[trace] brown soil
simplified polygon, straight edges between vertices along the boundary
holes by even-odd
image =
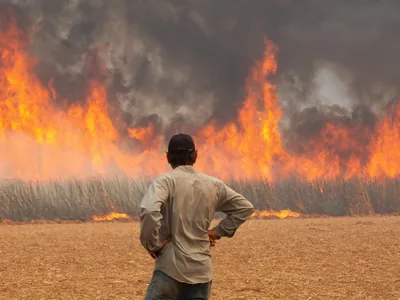
[[[244,225],[233,239],[221,240],[213,250],[215,270],[212,299],[361,299],[400,299],[400,217],[380,217],[271,220],[251,220]],[[139,228],[138,223],[88,224],[54,224],[10,226],[0,226],[0,299],[47,299],[142,299],[151,275],[153,261],[141,247],[138,241]]]

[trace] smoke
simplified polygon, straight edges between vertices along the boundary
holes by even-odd
[[[105,63],[100,74],[107,83],[112,106],[122,109],[121,116],[129,126],[143,125],[150,120],[155,121],[159,129],[168,134],[178,130],[194,131],[211,118],[222,124],[233,119],[244,98],[244,81],[253,62],[261,57],[264,49],[264,36],[279,46],[277,82],[280,101],[284,111],[283,130],[291,129],[290,139],[312,135],[314,130],[333,120],[347,120],[343,124],[363,123],[373,128],[377,116],[385,110],[388,104],[399,96],[400,64],[397,57],[400,52],[400,2],[396,0],[337,0],[333,1],[309,0],[250,0],[189,1],[127,0],[114,1],[98,0],[75,0],[65,1],[43,0],[3,0],[2,3],[12,5],[18,19],[28,28],[36,28],[29,49],[38,59],[36,71],[45,85],[51,80],[61,98],[71,101],[82,101],[87,79],[94,76],[87,63],[99,55]]]

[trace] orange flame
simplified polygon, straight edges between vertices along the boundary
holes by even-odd
[[[143,128],[129,128],[128,131],[130,136],[134,139],[141,141],[143,141],[150,138],[153,134],[154,129],[153,124],[149,123],[147,127]]]
[[[393,178],[400,173],[400,105],[396,105],[388,114],[378,128],[378,133],[372,141],[371,145],[372,151],[372,155],[368,167],[368,172],[370,176],[385,176]]]
[[[0,32],[0,49],[1,53],[0,80],[1,85],[0,98],[4,100],[0,101],[0,148],[2,152],[0,159],[0,176],[27,179],[44,179],[64,177],[74,177],[81,178],[93,175],[106,175],[113,172],[122,172],[131,175],[142,174],[155,174],[151,163],[143,163],[146,155],[155,165],[159,165],[160,155],[146,152],[129,155],[118,147],[120,136],[109,116],[106,89],[100,82],[95,81],[89,82],[85,105],[74,105],[60,109],[54,105],[55,92],[42,86],[34,74],[32,60],[25,54],[22,38],[15,25],[11,24],[7,32]]]
[[[272,216],[277,217],[281,219],[289,217],[298,217],[301,215],[298,213],[294,212],[290,210],[286,210],[274,211],[270,210],[266,211],[261,211],[257,210],[253,212],[252,217],[254,218],[270,217]]]
[[[106,86],[98,80],[91,80],[88,84],[85,98],[73,105],[59,105],[59,96],[52,88],[43,86],[33,71],[34,60],[26,54],[24,39],[15,24],[11,23],[6,30],[0,31],[0,144],[0,176],[25,179],[84,178],[96,175],[106,176],[117,173],[133,177],[146,175],[153,177],[169,169],[164,156],[164,141],[162,136],[157,135],[153,124],[140,128],[125,128],[126,138],[110,117]],[[319,134],[306,143],[305,150],[299,154],[290,153],[285,149],[278,129],[282,113],[276,92],[276,86],[268,80],[277,70],[276,54],[279,48],[268,40],[263,59],[255,63],[246,82],[246,98],[238,113],[238,119],[219,128],[213,120],[201,128],[194,136],[198,144],[199,156],[196,168],[226,180],[272,180],[296,176],[311,180],[321,178],[328,179],[340,176],[347,178],[358,176],[397,176],[400,172],[400,161],[398,154],[400,147],[400,108],[396,107],[378,125],[375,133],[363,128],[344,126],[340,124],[328,123]],[[361,146],[356,141],[361,135],[367,142]],[[132,149],[126,149],[128,143]]]
[[[238,125],[233,122],[218,130],[213,123],[205,127],[196,137],[199,141],[202,141],[199,161],[197,163],[200,169],[210,171],[223,178],[234,179],[273,179],[273,162],[278,157],[283,157],[287,155],[282,148],[280,135],[278,131],[278,123],[282,114],[281,110],[278,105],[278,99],[275,91],[277,87],[266,80],[268,76],[275,74],[277,67],[275,56],[277,47],[270,42],[266,42],[265,59],[257,64],[256,68],[252,70],[251,75],[247,83],[247,98],[239,112]]]
[[[131,220],[131,217],[123,213],[120,213],[112,212],[104,216],[93,216],[92,219],[94,221],[98,221],[96,222],[103,221],[112,221],[117,220],[119,221],[124,220],[126,221]]]

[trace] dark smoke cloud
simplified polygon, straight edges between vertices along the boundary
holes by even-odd
[[[375,114],[398,96],[400,80],[400,1],[396,0],[285,0],[207,0],[197,1],[121,0],[117,1],[97,0],[11,0],[2,2],[14,5],[18,18],[29,24],[40,24],[30,48],[39,61],[36,70],[44,84],[53,78],[53,85],[61,96],[73,102],[82,99],[88,79],[94,75],[88,65],[89,57],[99,55],[104,61],[112,105],[122,108],[124,120],[131,125],[144,124],[150,119],[164,125],[167,134],[187,127],[191,132],[212,117],[222,124],[234,118],[244,96],[244,80],[252,63],[261,57],[264,49],[264,36],[279,46],[277,83],[281,102],[286,116],[283,127],[294,126],[295,138],[311,135],[315,120],[322,124],[336,118],[371,124],[375,123]]]

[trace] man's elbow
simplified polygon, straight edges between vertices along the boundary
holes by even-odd
[[[247,204],[248,205],[243,205],[237,212],[236,216],[240,219],[241,219],[243,223],[245,221],[247,220],[251,217],[255,210],[253,206],[249,201]]]
[[[255,211],[255,210],[254,206],[250,203],[250,205],[245,209],[246,213],[246,219],[248,219],[252,216]]]

